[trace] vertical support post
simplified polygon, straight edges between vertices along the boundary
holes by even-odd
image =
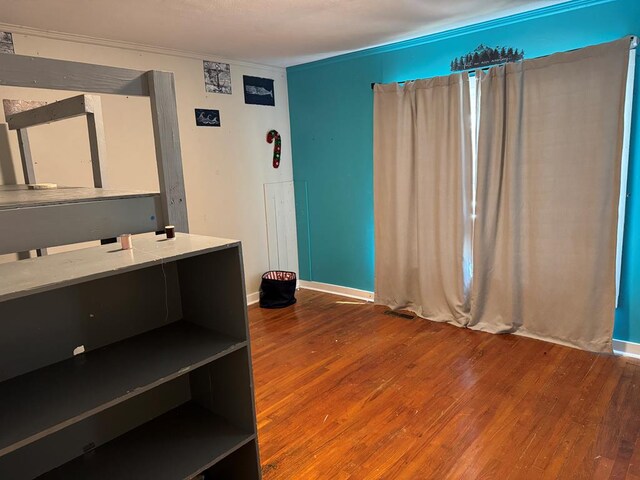
[[[31,152],[27,128],[23,129],[17,129],[17,133],[19,148],[25,183],[28,184],[36,183],[36,179],[34,165]],[[18,252],[18,259],[25,259],[30,257],[29,252]],[[36,249],[37,256],[47,255],[47,248]]]
[[[36,183],[35,176],[35,172],[32,157],[27,129],[17,129],[17,133],[19,148],[23,170],[24,178],[26,184]]]
[[[178,121],[174,77],[172,72],[148,71],[147,75],[151,105],[151,110],[161,197],[165,225],[174,225],[176,231],[189,233],[186,200],[178,125]]]
[[[107,158],[102,109],[100,97],[96,96],[89,97],[85,95],[85,101],[91,101],[91,108],[87,108],[87,115],[86,113],[92,167],[94,183],[95,188],[105,188],[108,184],[106,177],[106,168]]]

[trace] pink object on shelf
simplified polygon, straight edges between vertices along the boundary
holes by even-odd
[[[131,234],[123,234],[119,236],[121,245],[122,250],[128,250],[132,249],[132,241]]]

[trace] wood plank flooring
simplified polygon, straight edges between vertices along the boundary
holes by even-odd
[[[329,294],[300,290],[296,306],[280,310],[249,309],[260,446],[264,480],[297,479],[640,479],[640,361],[586,352],[513,335],[491,335],[419,319],[409,320],[384,314],[385,308]]]

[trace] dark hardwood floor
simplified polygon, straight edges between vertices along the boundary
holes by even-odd
[[[249,307],[260,447],[264,479],[625,479],[640,479],[640,361],[594,354],[513,335],[491,335],[419,319],[409,320],[383,314],[385,308],[338,296],[300,290],[297,305],[279,311]]]

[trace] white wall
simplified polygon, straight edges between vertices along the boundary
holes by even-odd
[[[156,69],[175,72],[179,123],[189,219],[190,232],[242,240],[248,293],[258,291],[260,275],[268,269],[263,183],[292,181],[289,119],[286,74],[284,69],[230,61],[233,95],[205,93],[201,58],[184,54],[167,54],[145,48],[122,48],[62,39],[58,36],[22,34],[13,29],[16,54],[30,55],[146,70]],[[112,96],[102,96],[108,157],[109,188],[157,190],[158,184],[148,98]],[[30,129],[30,137],[38,181],[77,186],[91,186],[91,171],[85,119],[77,118]],[[19,152],[15,132],[9,132],[4,123],[4,112],[0,112],[0,183],[23,183]],[[248,105],[244,103],[242,80],[244,74],[275,79],[275,107]],[[73,92],[4,87],[0,87],[0,98],[35,100],[56,100],[72,96]],[[195,126],[194,108],[220,109],[222,127],[218,128]],[[272,169],[272,145],[265,142],[266,132],[275,128],[282,134],[282,159],[280,169]]]

